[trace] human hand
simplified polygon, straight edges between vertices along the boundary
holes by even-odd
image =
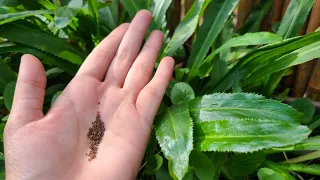
[[[144,10],[139,12],[130,24],[123,24],[117,28],[96,47],[83,64],[76,75],[56,101],[45,116],[42,111],[45,92],[46,80],[44,68],[38,59],[30,55],[24,55],[22,59],[11,113],[5,129],[4,141],[7,179],[88,179],[134,179],[138,172],[150,134],[153,121],[172,73],[174,62],[172,58],[166,57],[162,60],[154,77],[150,82],[150,78],[163,40],[163,34],[159,31],[152,31],[141,52],[140,48],[152,16],[150,12]],[[89,155],[90,151],[87,133],[99,111],[105,128],[104,134],[97,151],[96,157],[90,160]]]

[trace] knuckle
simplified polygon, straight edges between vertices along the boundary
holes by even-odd
[[[123,61],[129,61],[130,59],[130,52],[129,48],[125,47],[123,48],[117,52],[116,59]]]
[[[148,87],[147,89],[146,87],[146,92],[151,96],[157,98],[161,98],[162,96],[158,89],[159,88],[152,87]]]
[[[146,64],[141,63],[137,63],[133,66],[132,67],[136,73],[145,73],[149,72],[149,70]]]

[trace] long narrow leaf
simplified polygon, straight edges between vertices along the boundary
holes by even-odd
[[[189,160],[189,156],[193,148],[193,127],[192,120],[189,114],[188,108],[186,104],[180,104],[182,105],[173,106],[169,108],[165,111],[158,115],[156,119],[156,136],[160,145],[161,149],[165,156],[169,161],[169,171],[172,177],[176,179],[182,179],[188,170]]]
[[[276,33],[285,38],[288,38],[296,36],[299,32],[303,25],[311,9],[314,2],[314,0],[291,0],[284,17],[281,23],[278,32]]]
[[[2,25],[11,22],[28,17],[38,15],[49,14],[53,14],[53,11],[49,10],[37,10],[33,11],[26,11],[14,13],[2,14],[0,14],[0,25]]]
[[[255,33],[248,33],[242,36],[236,37],[230,40],[225,43],[220,47],[212,52],[203,62],[202,64],[208,63],[213,59],[215,55],[224,50],[233,47],[245,46],[256,45],[261,45],[275,43],[279,42],[282,40],[281,36],[272,33],[266,32],[259,32]]]
[[[4,90],[6,84],[8,84],[10,82],[15,82],[17,77],[16,73],[4,62],[2,61],[4,60],[0,59],[0,94],[2,94]]]
[[[220,32],[233,10],[239,2],[239,0],[215,0],[210,3],[208,7],[206,16],[211,18],[206,18],[201,26],[195,42],[192,47],[192,51],[190,57],[188,61],[188,67],[190,71],[188,75],[187,80],[189,82],[197,75],[197,71],[210,48]]]
[[[11,23],[0,26],[0,37],[5,38],[11,41],[16,42],[30,46],[36,48],[54,55],[67,60],[75,64],[79,65],[85,60],[85,55],[81,53],[81,51],[73,47],[65,42],[54,36],[43,31],[37,27],[31,24],[23,22],[17,23]]]
[[[252,83],[256,80],[260,79],[262,75],[270,74],[287,68],[296,65],[301,64],[303,63],[314,59],[320,57],[320,41],[319,41],[306,46],[294,51],[279,58],[272,62],[258,68],[251,74],[246,79],[246,84],[248,84]]]
[[[198,24],[199,19],[202,8],[207,4],[204,0],[196,0],[193,5],[183,19],[179,24],[174,33],[172,38],[165,48],[164,50],[164,54],[167,55],[172,56],[183,43],[192,35],[196,28]]]
[[[45,60],[53,64],[67,72],[71,75],[75,75],[79,67],[79,66],[69,62],[65,60],[58,57],[56,57],[41,51],[42,50],[35,49],[21,45],[11,45],[13,46],[1,47],[0,48],[0,54],[2,53],[13,52],[17,52],[25,54],[31,54],[36,56],[41,59]],[[10,81],[15,81],[12,74],[7,71],[5,72],[7,72],[3,77],[1,74],[0,79],[9,75],[11,76]],[[1,69],[6,67],[1,65],[0,68]],[[1,87],[0,89],[1,91]]]

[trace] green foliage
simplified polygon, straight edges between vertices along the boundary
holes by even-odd
[[[174,85],[171,91],[171,100],[173,104],[177,104],[190,101],[191,100],[195,98],[195,95],[193,90],[192,87],[189,86],[189,84],[183,82],[179,82]]]
[[[12,106],[14,93],[16,85],[16,83],[15,82],[11,82],[9,83],[5,86],[5,87],[3,95],[4,95],[4,100],[6,108],[10,111]]]
[[[199,179],[254,179],[267,180],[294,179],[297,173],[304,173],[299,175],[311,179],[307,174],[319,175],[319,164],[301,164],[306,160],[312,160],[319,157],[320,143],[319,133],[320,119],[314,117],[315,110],[309,99],[299,99],[289,106],[268,98],[275,97],[274,92],[283,77],[291,72],[288,68],[320,57],[320,31],[301,36],[296,36],[305,22],[315,0],[292,0],[276,33],[260,32],[261,22],[267,20],[266,15],[271,10],[272,0],[261,1],[254,6],[243,27],[234,33],[234,15],[240,0],[196,0],[180,21],[176,23],[173,18],[176,1],[168,0],[115,0],[111,1],[95,0],[42,0],[26,2],[18,0],[0,0],[0,117],[2,121],[0,128],[1,135],[11,107],[21,54],[33,54],[41,60],[46,70],[47,86],[44,107],[44,113],[51,107],[75,74],[86,57],[99,42],[121,23],[130,21],[139,10],[146,9],[152,11],[153,17],[148,33],[155,29],[160,29],[165,35],[165,40],[158,60],[167,55],[173,56],[177,63],[174,74],[176,78],[171,80],[158,113],[141,168],[137,179],[182,179],[186,180]],[[0,177],[4,177],[4,156],[0,153]],[[282,152],[288,153],[289,163],[274,163],[284,161]],[[297,151],[315,151],[299,157]],[[278,96],[282,101],[288,93],[288,89]]]
[[[300,142],[307,137],[312,132],[307,127],[289,123],[282,121],[262,119],[235,119],[231,120],[220,120],[196,122],[194,126],[194,147],[203,151],[214,151],[227,152],[231,151],[236,152],[252,152],[264,149],[294,144]]]
[[[214,93],[216,94],[206,95],[192,100],[189,104],[190,113],[195,122],[209,121],[222,120],[234,120],[247,118],[252,119],[250,118],[277,120],[285,122],[294,123],[299,123],[301,120],[301,114],[289,106],[270,99],[266,99],[262,96],[254,94],[236,93],[232,94],[220,93]]]
[[[215,168],[213,162],[204,154],[201,151],[197,150],[193,150],[191,154],[190,155],[190,165],[194,170],[197,177],[202,180],[211,180],[216,176],[215,171],[213,171]]]
[[[146,168],[145,173],[148,175],[152,175],[156,173],[154,172],[157,172],[161,167],[163,162],[163,158],[159,155],[153,155],[155,156],[151,156],[148,160],[146,166]]]
[[[190,71],[188,75],[187,80],[189,83],[197,74],[197,69],[200,65],[201,62],[205,57],[209,49],[213,43],[216,39],[233,10],[238,4],[239,0],[217,0],[211,2],[208,7],[207,12],[207,16],[209,16],[212,18],[206,18],[200,28],[196,39],[193,45],[193,50],[188,61],[188,67]]]
[[[46,14],[50,14],[54,13],[50,10],[40,10],[36,11],[27,11],[15,13],[1,14],[0,15],[0,25],[1,25],[11,22],[28,17],[38,15]]]
[[[284,177],[279,173],[271,169],[267,168],[261,168],[260,170],[259,168],[258,175],[259,180],[286,180],[285,177]]]
[[[260,152],[255,152],[257,153],[241,154],[235,154],[225,165],[225,169],[227,169],[230,175],[234,177],[242,176],[246,176],[252,173],[258,169],[265,160],[266,155],[264,153]]]
[[[305,21],[311,9],[314,2],[314,0],[292,0],[289,5],[287,9],[283,19],[280,25],[279,29],[277,33],[285,38],[288,38],[296,36],[299,32]]]
[[[167,55],[172,56],[185,41],[192,35],[196,28],[198,24],[199,19],[201,10],[205,8],[209,1],[205,2],[204,0],[196,0],[191,8],[180,23],[179,24],[175,31],[172,38],[164,50],[164,54]]]
[[[313,119],[313,117],[315,113],[315,109],[314,105],[313,105],[311,100],[307,98],[299,98],[290,104],[293,108],[294,108],[300,112],[304,114],[304,118],[302,122],[304,124],[309,124]]]
[[[158,116],[155,123],[156,127],[156,135],[160,146],[165,156],[169,162],[169,171],[171,176],[175,179],[182,179],[187,172],[189,163],[189,156],[193,148],[193,125],[192,120],[189,114],[189,111],[186,104],[180,104],[169,108]]]

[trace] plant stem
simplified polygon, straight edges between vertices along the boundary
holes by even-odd
[[[311,153],[310,153],[294,158],[284,161],[283,163],[298,163],[306,161],[311,160],[318,158],[320,158],[320,150],[316,151],[315,151]]]
[[[320,165],[313,164],[313,165],[297,164],[280,164],[280,166],[284,169],[288,170],[289,171],[301,172],[309,174],[318,175],[320,175]]]
[[[314,129],[315,129],[320,126],[320,119],[317,120],[311,124],[310,123],[309,128],[313,130]]]

